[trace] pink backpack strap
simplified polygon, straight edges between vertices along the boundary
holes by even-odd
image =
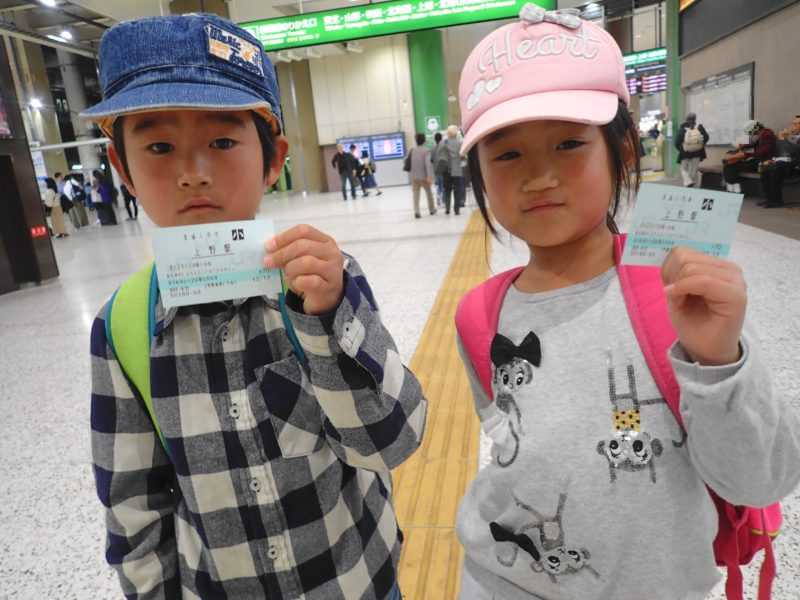
[[[614,235],[614,249],[619,281],[634,331],[644,356],[657,385],[682,428],[683,424],[679,409],[680,397],[680,390],[667,354],[669,348],[677,338],[669,318],[666,296],[663,291],[663,284],[659,269],[645,266],[632,266],[620,264],[627,235]]]
[[[654,380],[681,426],[685,430],[680,411],[680,390],[667,354],[670,347],[677,337],[670,321],[660,270],[652,267],[620,265],[626,235],[614,235],[614,247],[620,284],[634,331]],[[769,600],[776,571],[776,564],[771,541],[782,525],[782,515],[779,502],[760,509],[733,505],[721,499],[709,487],[709,492],[716,505],[719,516],[718,536],[713,543],[717,565],[727,567],[726,596],[729,600],[743,600],[743,580],[739,564],[748,564],[757,552],[763,549],[765,554],[759,578],[758,600]]]
[[[490,347],[497,330],[499,315],[506,292],[525,267],[518,267],[499,274],[471,289],[461,300],[456,310],[455,321],[459,336],[469,358],[480,380],[490,399],[494,400],[491,384],[492,372],[490,354]]]

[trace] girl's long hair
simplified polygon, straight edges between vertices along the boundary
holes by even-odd
[[[638,130],[626,105],[620,99],[616,115],[612,121],[601,126],[609,151],[612,163],[612,179],[614,189],[606,220],[607,227],[613,233],[619,233],[615,220],[624,190],[628,188],[633,196],[638,190],[641,173],[639,157],[641,144]],[[491,221],[487,207],[486,190],[479,164],[477,143],[468,151],[468,168],[473,192],[482,216],[488,228],[494,236],[499,236]]]

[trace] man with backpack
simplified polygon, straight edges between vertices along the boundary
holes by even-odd
[[[702,124],[697,124],[696,113],[688,113],[685,121],[681,126],[675,140],[675,146],[679,153],[677,160],[680,167],[684,187],[701,187],[701,176],[699,172],[699,162],[706,158],[705,147],[708,141],[709,136]]]

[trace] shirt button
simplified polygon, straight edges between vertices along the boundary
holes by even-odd
[[[268,557],[272,560],[274,560],[278,558],[279,553],[278,549],[274,546],[270,546],[268,549]]]
[[[249,486],[251,490],[255,492],[259,492],[261,489],[261,483],[258,478],[253,478],[250,482]]]
[[[229,409],[229,416],[235,419],[238,419],[241,413],[240,407],[237,404],[233,404]]]

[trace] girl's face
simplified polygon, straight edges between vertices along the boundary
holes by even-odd
[[[529,247],[555,247],[573,243],[598,232],[607,232],[606,215],[613,192],[612,162],[603,131],[597,126],[561,121],[530,121],[509,126],[485,137],[477,143],[479,164],[492,213],[501,225],[513,235],[527,243]]]

